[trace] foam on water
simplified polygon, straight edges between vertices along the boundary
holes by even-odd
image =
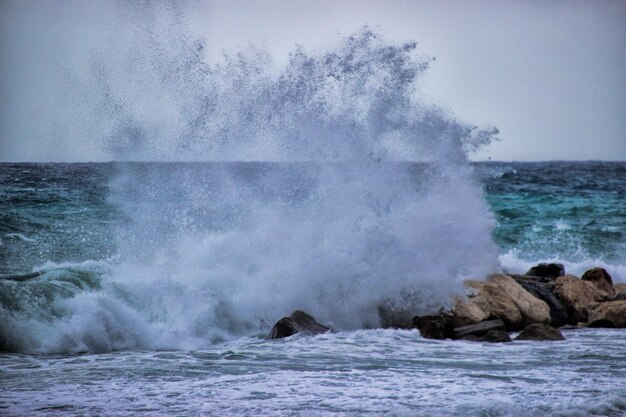
[[[308,415],[473,416],[622,416],[626,410],[624,379],[626,375],[626,339],[620,329],[583,329],[564,332],[567,340],[560,342],[516,342],[508,344],[494,344],[458,341],[438,341],[422,339],[417,331],[367,330],[320,335],[314,338],[297,335],[286,340],[265,341],[254,338],[242,338],[194,352],[118,352],[109,354],[48,357],[0,354],[0,371],[8,371],[0,382],[0,388],[8,388],[0,401],[0,409],[12,415],[47,415],[106,414],[111,416],[134,415],[265,415],[304,416]]]

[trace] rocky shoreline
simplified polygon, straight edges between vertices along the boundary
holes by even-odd
[[[559,328],[603,327],[608,328],[626,328],[626,284],[614,284],[611,276],[602,268],[594,268],[586,271],[581,278],[566,274],[562,264],[539,264],[523,275],[511,274],[493,274],[483,281],[467,280],[463,283],[468,291],[466,297],[456,299],[452,309],[432,315],[416,316],[411,320],[401,319],[393,320],[391,315],[381,312],[386,328],[417,329],[424,338],[495,342],[511,342],[510,332],[521,332],[514,340],[565,340]],[[275,324],[267,338],[276,339],[290,336],[297,333],[318,334],[333,331],[328,327],[317,323],[313,317],[297,309],[288,317],[284,317]]]

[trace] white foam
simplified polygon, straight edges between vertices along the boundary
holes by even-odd
[[[511,273],[523,274],[533,266],[539,263],[558,263],[563,264],[566,273],[580,277],[588,270],[595,267],[600,267],[606,269],[613,279],[614,283],[619,283],[626,282],[626,265],[619,263],[609,263],[601,259],[587,259],[577,262],[566,260],[558,257],[544,258],[529,260],[524,257],[520,257],[516,250],[511,250],[500,255],[499,259],[503,269]]]

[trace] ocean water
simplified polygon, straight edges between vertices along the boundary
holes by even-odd
[[[263,47],[225,53],[217,64],[206,58],[207,43],[193,34],[175,3],[121,3],[114,23],[77,66],[64,71],[49,133],[66,147],[69,160],[85,144],[117,162],[94,164],[0,164],[0,274],[41,273],[28,282],[0,279],[0,415],[127,415],[336,415],[617,416],[626,414],[626,333],[621,330],[586,329],[566,332],[567,342],[494,344],[423,340],[417,331],[380,330],[379,307],[402,317],[437,312],[464,293],[463,279],[481,279],[496,271],[522,272],[538,261],[557,261],[578,276],[591,266],[604,266],[618,283],[626,281],[626,163],[468,163],[468,154],[498,139],[498,129],[460,121],[448,110],[426,101],[420,93],[420,82],[432,60],[419,51],[415,42],[389,43],[368,27],[318,52],[295,47],[284,65],[276,65]],[[337,332],[275,341],[264,340],[274,322],[300,308]]]
[[[189,204],[187,196],[174,197],[163,183],[181,184],[182,179],[204,174],[208,185],[214,175],[223,180],[224,164],[141,164],[1,164],[1,274],[44,271],[41,276],[27,282],[0,281],[2,351],[0,355],[0,415],[333,415],[626,416],[626,333],[619,329],[565,330],[566,342],[516,342],[504,345],[422,339],[417,331],[357,329],[344,319],[337,333],[275,341],[263,340],[273,321],[291,312],[284,308],[250,322],[228,309],[220,311],[233,317],[216,317],[211,295],[206,291],[196,270],[186,277],[158,258],[149,261],[171,272],[170,279],[137,261],[138,252],[124,257],[119,248],[128,248],[128,230],[138,230],[119,200],[120,171],[125,179],[140,177],[142,186],[123,190],[140,199],[145,209],[158,212],[140,231],[155,230],[170,243],[180,228],[192,227],[195,234],[223,230],[233,219],[211,220],[223,207],[194,207],[191,216],[209,217],[208,224],[188,225],[174,214]],[[499,250],[500,268],[518,273],[540,260],[564,262],[567,272],[578,274],[597,264],[607,268],[616,282],[625,282],[626,163],[573,162],[540,163],[475,163],[471,167],[496,220],[492,235]],[[232,178],[240,177],[267,201],[284,200],[301,204],[312,191],[319,167],[274,164],[226,164]],[[276,184],[277,173],[286,170],[301,184],[299,191],[284,183]],[[430,168],[418,165],[409,169],[417,183],[434,174]],[[140,254],[154,254],[160,246],[149,243]],[[163,194],[176,204],[154,207]],[[236,304],[236,292],[228,307],[244,310],[250,306]],[[258,284],[254,290],[263,301],[266,288]],[[186,259],[186,267],[198,269],[193,256]],[[203,190],[209,194],[216,192],[216,183]],[[375,327],[375,323],[361,323],[361,327]],[[161,180],[158,188],[149,178]],[[287,297],[279,291],[271,296]]]

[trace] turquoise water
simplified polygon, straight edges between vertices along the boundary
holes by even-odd
[[[599,260],[620,270],[626,262],[626,163],[576,162],[547,162],[543,163],[477,163],[474,167],[497,223],[492,235],[502,254],[510,253],[522,260],[530,262],[551,259],[573,264]],[[120,170],[113,164],[0,164],[0,273],[17,273],[26,272],[49,261],[56,263],[106,259],[116,253],[115,227],[125,221],[121,211],[109,198],[111,180]]]

